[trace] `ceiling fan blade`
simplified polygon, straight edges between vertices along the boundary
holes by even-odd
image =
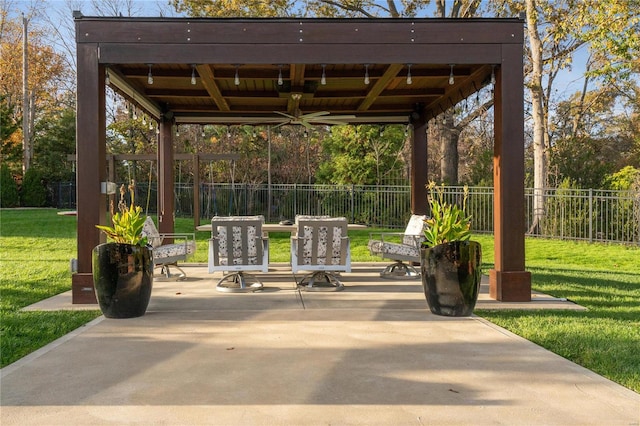
[[[303,125],[306,129],[311,130],[312,130],[313,126],[309,122],[305,121],[300,121],[299,124]]]
[[[293,120],[297,119],[296,118],[296,117],[287,113],[286,113],[279,111],[272,111],[276,114],[278,114]]]
[[[344,121],[334,120],[328,118],[326,119],[317,119],[312,121],[312,123],[316,124],[333,125],[343,125],[348,124],[348,121]]]
[[[357,117],[354,115],[331,115],[330,117],[326,117],[327,119],[338,120],[349,120],[354,119]]]
[[[303,119],[308,119],[323,116],[328,115],[331,113],[327,111],[317,111],[319,112],[315,112],[301,115],[300,118]]]

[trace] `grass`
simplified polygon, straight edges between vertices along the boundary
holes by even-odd
[[[638,269],[639,248],[622,246],[537,239],[526,239],[527,270],[532,272],[534,289],[558,297],[565,297],[587,308],[587,312],[549,310],[533,311],[504,311],[476,310],[476,314],[593,371],[635,391],[640,392],[640,276]],[[70,288],[69,258],[76,257],[76,220],[72,217],[57,216],[52,208],[26,210],[0,210],[0,321],[1,365],[5,366],[100,315],[99,311],[63,312],[20,312],[21,308]],[[380,261],[368,253],[366,246],[373,229],[350,231],[353,261]],[[289,258],[289,233],[270,233],[271,262],[287,262]],[[493,237],[489,235],[474,236],[483,246],[483,269],[485,273],[494,266]],[[198,248],[192,261],[206,263],[208,232],[196,232]],[[193,219],[176,219],[176,232],[193,232]]]

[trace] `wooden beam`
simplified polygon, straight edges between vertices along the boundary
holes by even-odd
[[[524,302],[531,300],[531,274],[525,270],[525,252],[524,165],[524,98],[522,56],[522,49],[516,46],[505,46],[503,50],[503,59],[501,67],[496,70],[494,117],[495,136],[494,149],[494,266],[489,275],[489,291],[492,298],[503,301]]]
[[[78,163],[76,175],[77,209],[77,272],[72,275],[72,304],[97,303],[94,292],[92,268],[92,249],[106,239],[94,225],[107,225],[106,195],[100,194],[100,183],[107,179],[106,149],[105,76],[105,68],[98,65],[98,45],[84,44],[77,49],[77,107],[76,152]]]
[[[198,73],[201,78],[202,83],[220,111],[229,111],[230,108],[226,100],[222,95],[220,89],[215,81],[215,77],[213,69],[208,65],[196,65],[196,69]]]
[[[374,85],[368,92],[366,97],[360,104],[357,109],[357,111],[366,111],[374,103],[377,98],[385,89],[388,85],[390,81],[394,79],[403,67],[403,65],[399,64],[393,64],[388,66],[384,74],[380,78],[376,80]]]

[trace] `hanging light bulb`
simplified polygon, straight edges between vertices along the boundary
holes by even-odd
[[[453,85],[455,82],[455,80],[453,72],[454,64],[450,64],[451,69],[448,81],[449,85]]]
[[[365,64],[365,69],[364,84],[367,85],[370,83],[369,73],[368,70],[369,64]]]
[[[279,65],[279,71],[278,78],[277,82],[279,86],[282,86],[283,84],[282,67],[282,65]]]
[[[257,137],[257,133],[254,127],[252,134],[252,137],[255,139]]]
[[[304,130],[303,136],[306,138],[308,137],[308,133],[307,130]]]
[[[190,81],[192,85],[196,85],[195,67],[197,67],[193,64],[191,65],[192,67],[191,79]]]
[[[179,130],[179,126],[176,124],[175,136],[178,137],[180,136]]]
[[[383,137],[384,136],[385,128],[383,125],[380,129],[380,137]]]
[[[408,70],[407,74],[406,83],[407,85],[411,85],[412,83],[411,68],[412,64],[407,64]]]
[[[230,138],[231,136],[230,126],[227,126],[227,138]]]
[[[110,75],[108,67],[106,70],[105,81],[105,85],[110,85]]]
[[[146,125],[146,115],[143,115],[142,118],[142,124],[145,125]]]
[[[201,135],[204,139],[205,135],[205,130],[204,126],[202,126],[201,131]]]
[[[149,124],[149,130],[153,130],[154,128],[153,120],[152,122],[150,119]]]
[[[239,72],[239,67],[237,64],[236,66],[234,79],[234,83],[236,86],[240,85]]]
[[[155,129],[156,134],[159,134],[160,133],[159,124],[156,124]]]
[[[137,115],[137,109],[134,105],[133,110],[133,114],[132,116],[134,120],[137,120],[138,116]]]
[[[324,64],[322,64],[322,70],[321,81],[321,85],[326,85],[326,76],[325,71],[326,65]]]
[[[149,68],[148,78],[147,81],[149,85],[152,85],[154,81],[152,73],[152,64],[148,64]]]
[[[495,65],[492,65],[491,82],[491,84],[495,86],[496,82],[495,71]]]
[[[130,110],[130,107],[129,102],[125,102],[124,112],[128,115]]]
[[[404,132],[404,136],[407,137],[409,134],[409,125],[407,125]]]

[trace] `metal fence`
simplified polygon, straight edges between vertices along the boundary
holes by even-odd
[[[274,184],[270,188],[265,184],[217,184],[203,183],[200,188],[200,219],[206,221],[215,215],[235,215],[262,214],[270,222],[294,218],[296,214],[344,216],[351,222],[386,228],[404,228],[410,215],[410,187],[406,185],[393,186]],[[534,236],[598,242],[614,242],[640,245],[640,194],[636,191],[625,191],[561,189],[547,189],[542,192],[545,198],[545,211]],[[493,233],[493,187],[470,187],[467,208],[473,219],[473,232]],[[193,187],[189,184],[175,184],[175,215],[181,217],[193,217]],[[75,184],[59,183],[50,188],[52,205],[58,208],[75,208]],[[156,213],[157,199],[157,190],[154,183],[150,189],[145,183],[138,183],[136,201],[150,214]],[[534,219],[533,212],[534,189],[525,189],[525,233],[531,228]],[[463,187],[446,187],[444,193],[450,202],[461,202],[463,195]]]

